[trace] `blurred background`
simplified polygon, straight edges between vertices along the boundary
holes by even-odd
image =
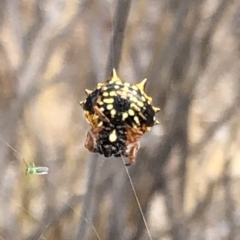
[[[236,0],[140,0],[125,1],[103,0],[0,0],[0,7],[0,240],[38,240],[42,239],[59,240],[144,240],[151,239],[147,232],[122,160],[117,158],[105,158],[88,152],[84,147],[86,132],[89,128],[78,102],[84,99],[84,88],[93,89],[98,82],[104,82],[112,66],[118,68],[118,74],[123,80],[134,84],[148,77],[147,93],[152,96],[154,105],[162,108],[157,117],[160,123],[141,139],[141,147],[135,164],[128,169],[149,227],[152,239],[157,240],[226,240],[240,239],[240,114],[239,110],[240,96],[240,2]],[[36,165],[49,167],[49,174],[44,176],[26,175],[23,157],[29,165],[33,161]],[[116,45],[118,39],[123,40],[123,45]],[[11,145],[17,152],[8,147],[4,141]],[[113,33],[117,40],[111,41]]]

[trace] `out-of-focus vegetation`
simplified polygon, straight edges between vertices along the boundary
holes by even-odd
[[[94,88],[97,82],[103,82],[110,68],[119,63],[118,75],[124,80],[133,83],[148,77],[147,93],[154,98],[154,105],[162,107],[158,117],[160,125],[154,127],[150,133],[143,137],[136,164],[129,169],[153,239],[160,240],[185,240],[240,239],[240,115],[239,111],[240,97],[240,45],[239,38],[240,2],[236,0],[133,0],[129,9],[120,7],[127,1],[61,0],[2,0],[0,4],[0,137],[17,150],[18,155],[0,139],[0,239],[8,240],[35,239],[65,240],[69,239],[84,240],[140,240],[149,239],[121,159],[107,159],[90,153],[84,148],[85,136],[88,127],[77,101],[84,99],[84,88]],[[49,174],[44,176],[24,175],[25,166],[22,159],[50,168]],[[127,21],[126,29],[116,26],[116,21]],[[122,47],[118,41],[124,32]],[[111,41],[113,33],[116,39]]]

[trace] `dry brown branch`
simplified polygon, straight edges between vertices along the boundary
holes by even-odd
[[[113,68],[118,69],[119,64],[120,62],[123,45],[125,31],[128,18],[132,1],[130,0],[124,0],[120,1],[121,0],[117,1],[117,5],[116,10],[114,15],[114,19],[113,32],[112,39],[111,39],[109,52],[106,70],[106,78],[107,78],[111,75],[112,71]]]
[[[113,66],[117,69],[120,61],[121,54],[124,37],[124,33],[126,26],[129,10],[130,12],[131,1],[123,1],[119,0],[116,7],[113,35],[109,48],[109,54],[106,73],[106,77],[107,79],[112,70]],[[96,193],[97,189],[96,188],[100,173],[100,163],[97,156],[93,155],[90,161],[89,174],[88,180],[87,191],[84,198],[83,203],[85,205],[88,212],[88,215],[93,222],[96,215],[99,210],[98,206],[100,205],[96,202],[100,202],[99,194]],[[80,226],[77,234],[76,239],[83,239],[88,238],[88,233],[89,227],[85,224],[87,223],[80,218]],[[85,212],[84,217],[87,217],[87,214]]]

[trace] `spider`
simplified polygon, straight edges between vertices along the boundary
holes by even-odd
[[[86,89],[85,90],[87,96],[85,100],[80,102],[80,104],[83,108],[85,117],[91,128],[87,134],[85,146],[90,152],[97,152],[107,157],[113,156],[118,157],[122,155],[129,158],[129,163],[125,164],[128,166],[132,165],[135,161],[140,145],[139,140],[142,135],[151,130],[153,126],[159,123],[154,116],[156,112],[160,111],[160,108],[152,106],[152,98],[145,93],[146,79],[135,85],[122,81],[117,75],[115,69],[113,69],[112,77],[105,82],[107,83],[98,83],[97,88],[93,91]]]

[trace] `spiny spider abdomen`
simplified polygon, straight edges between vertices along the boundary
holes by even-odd
[[[92,152],[97,152],[107,157],[113,156],[118,157],[121,155],[128,157],[130,161],[129,165],[134,163],[140,146],[139,139],[143,134],[151,130],[154,125],[159,124],[154,115],[161,109],[152,106],[152,98],[145,93],[146,78],[136,85],[124,82],[117,76],[115,69],[113,69],[113,74],[111,78],[104,83],[98,83],[97,88],[92,91],[86,89],[87,98],[79,104],[83,107],[85,117],[91,128],[88,132],[85,147]]]

